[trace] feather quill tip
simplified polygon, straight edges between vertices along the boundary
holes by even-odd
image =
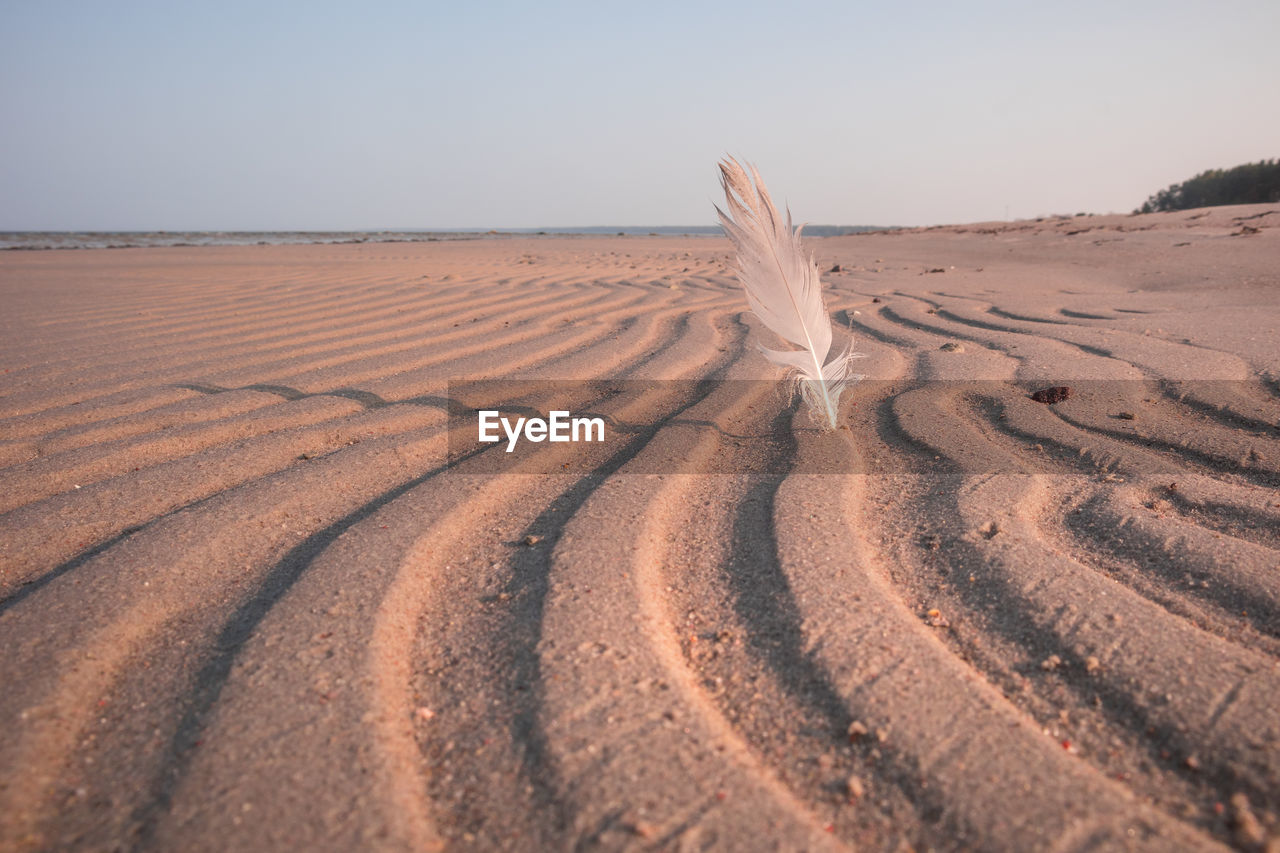
[[[847,385],[864,377],[850,372],[850,362],[863,355],[846,350],[828,361],[832,340],[832,325],[822,297],[820,275],[813,257],[805,252],[800,240],[802,227],[793,229],[789,209],[783,218],[773,204],[757,171],[750,165],[744,167],[731,157],[719,163],[727,212],[715,206],[723,228],[736,250],[737,277],[744,288],[750,309],[772,332],[800,349],[786,350],[759,349],[770,361],[785,369],[794,394],[798,390],[815,424],[831,429],[836,428],[839,397]]]

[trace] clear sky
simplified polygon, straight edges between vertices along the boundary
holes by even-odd
[[[754,162],[799,221],[836,224],[929,224],[1079,212],[1128,212],[1157,190],[1207,169],[1280,156],[1280,2],[884,2],[737,2],[368,2],[0,2],[0,230],[244,230],[713,224],[717,159],[727,152]]]

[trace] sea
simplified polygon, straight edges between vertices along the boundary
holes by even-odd
[[[590,226],[586,227],[507,229],[466,229],[446,231],[414,230],[340,231],[30,231],[0,232],[0,250],[105,249],[155,247],[225,246],[434,242],[469,240],[497,240],[518,237],[609,236],[658,236],[719,237],[723,232],[718,226]],[[831,226],[817,225],[805,227],[805,235],[815,237],[854,233],[878,229],[871,226]]]

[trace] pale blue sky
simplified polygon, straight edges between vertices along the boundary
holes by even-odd
[[[1202,170],[1280,156],[1280,2],[891,3],[753,2],[504,3],[30,2],[0,1],[0,229],[321,229],[713,224],[717,158],[728,152],[753,161],[800,221],[848,224],[920,224],[1133,209],[1150,193]]]

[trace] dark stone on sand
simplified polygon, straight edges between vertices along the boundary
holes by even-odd
[[[1053,386],[1038,390],[1031,394],[1031,399],[1041,403],[1052,405],[1067,399],[1072,395],[1073,391],[1070,386]]]

